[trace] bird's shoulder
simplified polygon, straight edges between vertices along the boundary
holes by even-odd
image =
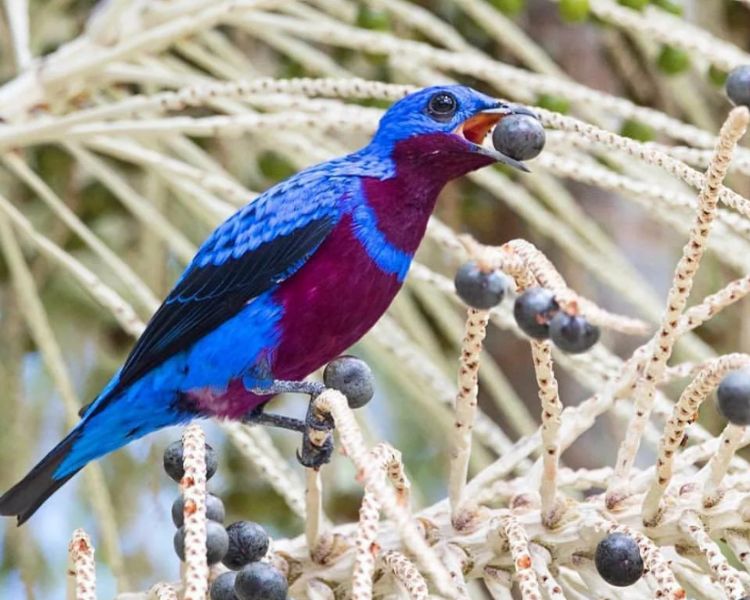
[[[308,168],[271,187],[230,217],[213,232],[202,245],[191,264],[193,268],[220,265],[230,259],[235,259],[281,236],[286,236],[319,220],[337,221],[346,205],[346,200],[360,193],[361,177],[388,177],[389,170],[379,161],[350,155]]]

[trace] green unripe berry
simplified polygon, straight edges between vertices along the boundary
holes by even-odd
[[[560,14],[563,20],[569,22],[582,22],[588,19],[590,12],[590,7],[589,0],[560,0],[559,5]]]
[[[570,103],[567,99],[551,94],[541,94],[536,100],[535,105],[545,109],[563,114],[570,112]]]
[[[491,0],[491,4],[500,11],[507,15],[514,16],[521,12],[525,7],[525,0]]]
[[[362,6],[359,10],[357,15],[356,24],[358,27],[371,30],[382,31],[386,31],[391,29],[391,25],[390,18],[387,12],[383,10],[374,9],[367,6]]]
[[[654,141],[655,135],[653,128],[637,120],[628,119],[623,124],[621,128],[620,135],[639,141],[644,142]]]
[[[650,0],[618,0],[618,3],[624,6],[637,10],[643,10],[650,2]]]
[[[707,75],[710,82],[717,87],[722,87],[726,84],[729,73],[711,64],[707,72]]]
[[[653,0],[653,4],[665,11],[679,16],[683,16],[683,7],[678,3],[671,0]]]
[[[669,75],[676,75],[682,73],[688,69],[690,65],[690,57],[685,51],[668,45],[664,45],[657,59],[657,65],[662,72]]]

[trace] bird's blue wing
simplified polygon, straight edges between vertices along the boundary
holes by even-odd
[[[110,398],[152,369],[201,338],[240,311],[245,304],[287,278],[302,266],[326,238],[338,221],[340,201],[346,194],[345,181],[322,181],[318,178],[298,176],[271,189],[224,222],[205,242],[170,294],[154,315],[126,361],[112,390],[106,394]],[[107,400],[92,405],[93,412],[99,412]]]

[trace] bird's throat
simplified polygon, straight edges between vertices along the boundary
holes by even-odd
[[[362,185],[365,199],[376,215],[377,226],[392,245],[413,255],[423,238],[428,219],[434,209],[439,193],[448,182],[467,173],[492,163],[492,159],[467,150],[461,140],[444,134],[431,134],[412,137],[397,143],[392,152],[392,160],[395,167],[394,176],[384,179],[364,177]]]

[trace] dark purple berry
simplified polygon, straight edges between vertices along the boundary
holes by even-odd
[[[286,600],[288,589],[287,579],[276,568],[269,564],[261,562],[255,562],[247,565],[238,573],[235,582],[235,592],[239,600]]]
[[[742,105],[750,107],[750,65],[744,65],[735,68],[730,72],[726,81],[726,93],[730,100],[736,105]]]
[[[722,380],[717,390],[718,410],[731,424],[742,426],[750,425],[750,371],[746,370],[739,370],[728,373]]]
[[[263,527],[256,523],[248,521],[239,521],[229,525],[226,529],[229,540],[228,550],[222,561],[229,569],[236,570],[251,562],[259,561],[267,552],[269,545],[269,536]]]
[[[468,305],[474,308],[482,310],[490,309],[501,302],[509,285],[508,278],[500,271],[483,272],[475,261],[470,261],[459,267],[454,280],[456,290],[460,298]]]
[[[210,600],[237,600],[237,598],[234,587],[237,573],[233,571],[229,571],[221,574],[215,579],[210,588]]]
[[[600,335],[600,331],[598,327],[589,323],[585,317],[577,315],[570,315],[560,310],[550,321],[549,326],[549,336],[553,343],[560,349],[566,352],[575,354],[584,352],[590,349],[599,339]]]
[[[206,501],[206,515],[207,519],[221,523],[223,523],[225,516],[225,509],[222,500],[213,494],[207,494]],[[176,527],[182,527],[184,523],[184,500],[182,496],[178,496],[172,506],[171,512],[173,521]]]
[[[501,119],[492,131],[492,141],[495,149],[507,156],[519,161],[532,159],[540,154],[545,144],[546,139],[545,130],[539,120],[529,115],[521,114],[512,114]]]
[[[549,321],[559,310],[559,306],[552,292],[544,288],[537,287],[528,289],[516,298],[513,311],[516,322],[520,329],[529,336],[536,339],[545,339],[549,337]]]
[[[182,440],[173,442],[165,449],[163,457],[163,464],[166,472],[175,482],[180,482],[184,475],[183,460],[183,449]],[[209,444],[206,444],[205,463],[206,461],[206,480],[210,479],[215,473],[218,467],[218,462],[215,451]]]
[[[595,564],[598,572],[603,579],[611,585],[621,587],[630,586],[639,580],[643,574],[644,567],[639,548],[634,539],[628,535],[621,533],[612,533],[598,543],[595,553]]]
[[[227,551],[229,542],[228,535],[223,525],[214,521],[207,520],[206,523],[206,551],[207,561],[209,565],[217,563],[222,560]],[[185,526],[178,528],[173,538],[174,548],[180,560],[185,561]]]
[[[328,363],[323,374],[324,383],[326,387],[338,390],[347,398],[348,404],[352,409],[360,408],[369,402],[374,395],[374,375],[365,361],[353,356],[341,356]]]

